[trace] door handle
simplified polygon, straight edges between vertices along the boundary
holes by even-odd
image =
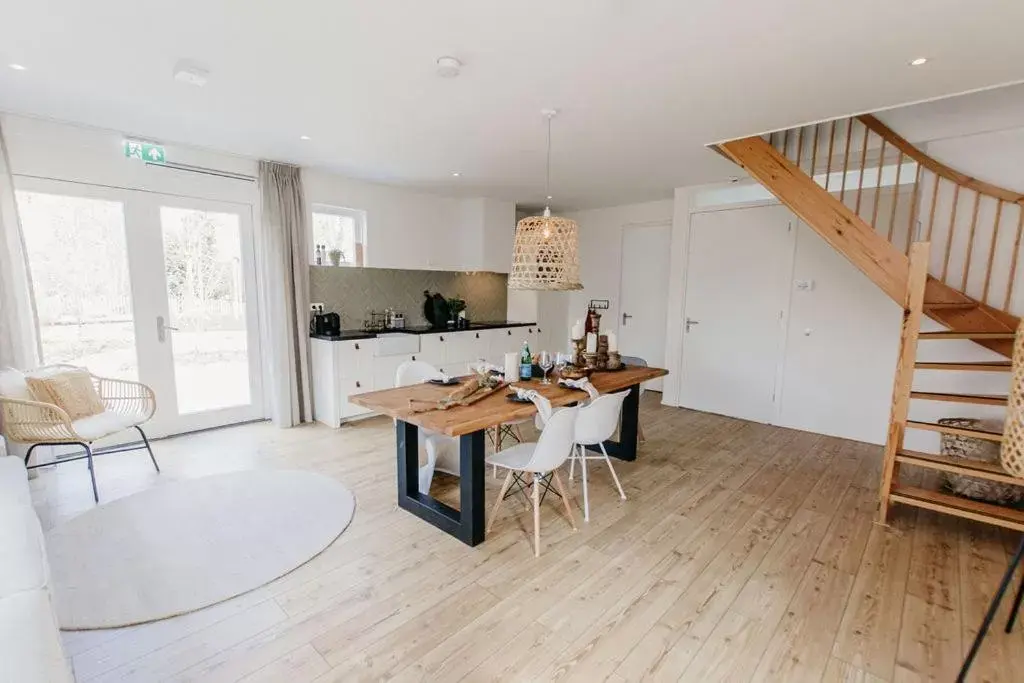
[[[163,316],[157,316],[156,322],[157,328],[158,341],[162,343],[166,341],[166,330],[178,331],[178,328],[167,325]]]
[[[694,320],[686,317],[685,322],[685,329],[686,333],[690,332],[692,326],[700,324],[700,321]]]
[[[624,326],[627,324],[627,320],[633,317],[633,316],[623,312],[622,317],[622,325]]]

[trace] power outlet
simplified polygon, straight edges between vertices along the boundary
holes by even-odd
[[[324,314],[324,304],[318,302],[316,303],[310,303],[310,309],[311,313],[318,314]]]

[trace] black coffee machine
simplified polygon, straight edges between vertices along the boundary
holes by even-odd
[[[323,336],[339,336],[341,332],[340,314],[332,313],[320,313],[314,314],[310,324],[310,333],[314,335]]]

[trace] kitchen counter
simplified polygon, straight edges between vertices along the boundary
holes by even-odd
[[[339,336],[333,336],[310,334],[311,338],[329,341],[346,341],[375,338],[382,334],[418,334],[416,335],[443,333],[475,331],[491,329],[499,329],[535,326],[536,322],[492,321],[472,322],[467,328],[453,329],[429,326],[429,325],[407,327],[400,329],[385,330],[377,332],[362,330],[343,330]]]

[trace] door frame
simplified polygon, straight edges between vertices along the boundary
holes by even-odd
[[[131,291],[136,357],[140,381],[159,385],[161,392],[157,397],[157,412],[149,423],[153,438],[183,434],[237,423],[233,421],[221,424],[216,417],[224,409],[195,414],[196,419],[184,429],[167,430],[167,426],[189,416],[161,414],[160,405],[176,406],[176,396],[166,396],[165,392],[174,390],[173,361],[169,346],[156,342],[155,324],[144,322],[147,315],[167,315],[166,284],[163,248],[163,236],[159,213],[161,201],[170,206],[204,205],[215,212],[218,208],[241,215],[240,233],[246,300],[247,346],[250,362],[250,383],[252,413],[237,422],[264,420],[268,417],[269,399],[266,390],[268,368],[262,357],[265,317],[260,304],[259,239],[256,228],[257,208],[252,202],[215,199],[151,190],[18,174],[14,184],[14,190],[56,195],[75,196],[120,202],[123,207],[126,253]],[[147,278],[140,272],[149,264],[156,271]],[[150,298],[162,297],[162,304],[154,306]],[[157,262],[153,247],[159,249],[159,269],[155,268]],[[165,367],[161,370],[156,359],[163,356]],[[133,267],[133,256],[142,263]],[[161,377],[170,374],[170,385]]]
[[[687,206],[685,228],[681,239],[677,240],[673,234],[672,263],[682,262],[682,270],[679,288],[674,292],[670,277],[668,326],[671,331],[666,342],[666,362],[669,358],[670,348],[674,335],[677,342],[678,354],[673,356],[678,379],[674,386],[678,388],[672,399],[676,407],[683,407],[682,399],[686,378],[684,374],[684,354],[686,350],[687,336],[684,329],[685,325],[690,270],[689,265],[694,215],[727,211],[759,209],[771,207],[785,207],[777,199],[771,199],[694,208],[692,204]],[[796,260],[797,236],[799,219],[791,214],[790,231],[793,235],[790,258],[790,284],[785,299],[785,306],[780,323],[782,330],[775,371],[775,387],[772,411],[772,424],[780,424],[783,395],[783,381],[785,369],[785,357],[789,341],[788,323],[793,293],[792,281]],[[671,313],[673,295],[678,297],[679,314],[673,331]]]
[[[660,220],[627,222],[622,224],[620,230],[620,266],[618,296],[618,315],[615,323],[615,330],[621,340],[622,333],[621,314],[623,314],[625,270],[625,247],[629,230],[636,228],[667,228],[668,236],[669,260],[668,264],[669,282],[672,277],[672,268],[671,249],[673,238],[673,219],[662,219]],[[664,384],[659,380],[657,389],[650,390],[661,392],[664,397]],[[671,302],[671,293],[666,289],[666,310]],[[668,359],[668,340],[666,337],[664,356],[666,364]]]

